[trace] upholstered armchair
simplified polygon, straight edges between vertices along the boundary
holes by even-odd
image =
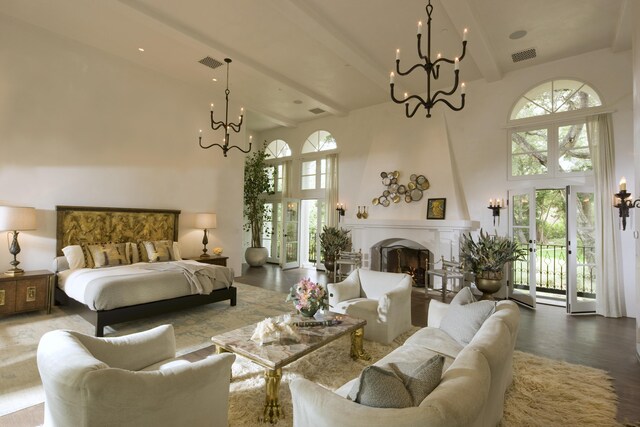
[[[236,356],[232,354],[213,355],[201,361],[191,362],[175,358],[175,339],[173,325],[163,325],[150,330],[121,337],[97,338],[72,331],[60,330],[48,332],[41,338],[37,353],[37,362],[45,393],[45,426],[227,426],[229,387],[231,376],[231,366]]]
[[[342,313],[367,320],[364,337],[371,340],[383,343],[391,343],[397,336],[411,328],[411,301],[412,279],[407,274],[380,272],[362,269],[356,269],[342,282],[328,284],[330,310],[337,313]]]

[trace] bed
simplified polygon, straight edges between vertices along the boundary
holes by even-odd
[[[232,307],[236,305],[237,292],[233,284],[233,269],[188,261],[148,262],[142,259],[126,265],[97,268],[67,268],[63,248],[75,245],[112,242],[177,241],[179,210],[171,210],[64,206],[57,206],[56,280],[55,295],[56,304],[73,306],[87,320],[95,326],[95,336],[103,336],[105,326],[206,304],[229,300]]]

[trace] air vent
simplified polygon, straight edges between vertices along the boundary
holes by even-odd
[[[325,112],[326,111],[320,108],[312,108],[314,109],[310,109],[309,111],[314,114],[320,114]]]
[[[198,62],[212,69],[215,69],[223,65],[223,63],[215,59],[208,56],[198,61]]]
[[[537,55],[535,48],[531,48],[518,52],[514,53],[511,55],[514,63],[518,62],[535,58]]]

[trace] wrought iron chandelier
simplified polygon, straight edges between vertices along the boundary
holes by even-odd
[[[207,149],[215,146],[220,147],[223,151],[224,157],[227,157],[227,152],[232,149],[235,148],[244,153],[250,152],[252,143],[250,139],[248,148],[245,150],[236,145],[230,145],[230,140],[229,129],[230,129],[237,133],[240,132],[243,121],[243,107],[241,109],[238,123],[229,122],[228,114],[229,106],[229,96],[230,92],[229,87],[229,64],[233,61],[229,58],[224,59],[227,65],[227,80],[225,94],[226,103],[225,110],[225,121],[216,121],[214,118],[214,105],[212,102],[210,114],[212,131],[224,126],[224,135],[223,144],[215,143],[208,145],[202,145],[202,130],[200,130],[199,141],[200,148]]]
[[[427,52],[425,56],[422,52],[422,21],[418,21],[417,38],[417,49],[419,58],[425,63],[417,63],[404,72],[400,70],[400,50],[396,49],[396,73],[400,76],[405,76],[411,74],[415,69],[422,68],[426,73],[426,98],[419,95],[413,95],[409,96],[406,92],[403,98],[397,98],[394,93],[395,79],[395,74],[391,71],[390,78],[390,91],[392,100],[398,104],[405,104],[405,111],[407,118],[413,117],[421,106],[427,110],[426,118],[432,117],[430,111],[438,102],[442,102],[455,111],[460,111],[465,106],[465,83],[461,83],[461,103],[457,108],[444,97],[454,94],[458,88],[459,82],[459,62],[465,57],[467,41],[467,29],[465,28],[463,32],[462,54],[453,60],[445,58],[438,53],[434,61],[431,52],[431,26],[433,6],[429,0],[426,10],[427,14]],[[431,79],[437,80],[439,77],[440,65],[444,63],[453,64],[455,81],[450,91],[441,90],[431,93]],[[412,110],[410,112],[410,104],[414,101],[416,102]]]

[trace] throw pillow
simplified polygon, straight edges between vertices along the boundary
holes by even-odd
[[[461,345],[466,346],[473,338],[484,322],[495,310],[495,302],[491,301],[481,301],[462,305],[452,303],[443,317],[439,327]]]
[[[86,264],[83,250],[80,245],[71,245],[61,249],[69,265],[69,268],[73,270],[73,269],[84,268]]]
[[[477,301],[476,300],[472,292],[470,287],[463,287],[455,296],[451,302],[451,306],[456,304],[461,305],[469,304]]]
[[[95,267],[97,268],[110,266],[125,265],[130,264],[130,263],[126,255],[126,243],[105,243],[103,244],[92,244],[87,246]]]
[[[146,251],[147,257],[150,262],[161,262],[170,261],[175,259],[173,252],[173,242],[166,240],[159,241],[144,241],[143,244]]]
[[[441,355],[436,355],[426,361],[392,363],[382,366],[371,366],[364,369],[348,395],[348,399],[367,406],[385,408],[402,408],[412,406],[418,406],[437,386],[440,382],[445,358]]]

